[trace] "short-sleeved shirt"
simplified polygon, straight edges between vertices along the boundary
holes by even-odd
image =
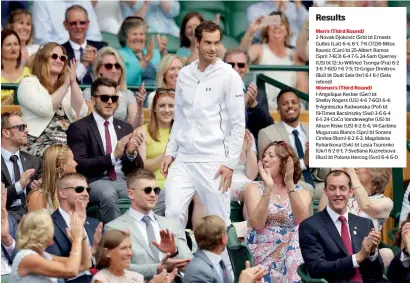
[[[136,103],[136,100],[133,93],[129,90],[121,90],[120,93],[119,105],[117,109],[114,113],[114,118],[127,122],[128,120],[128,106],[131,104]],[[87,88],[83,90],[83,95],[85,100],[89,102],[90,101],[91,101],[91,88]]]

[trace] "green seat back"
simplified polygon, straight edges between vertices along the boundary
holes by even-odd
[[[227,2],[225,1],[180,1],[181,9],[182,10],[189,10],[193,11],[196,10],[201,10],[210,11],[221,14],[226,12],[226,6]]]
[[[123,214],[130,208],[131,204],[130,199],[118,199],[116,203],[120,211],[121,215]]]
[[[118,38],[116,34],[112,34],[107,32],[102,32],[103,41],[107,42],[108,46],[112,47],[116,49],[122,48],[119,42]]]
[[[230,258],[235,279],[235,283],[237,283],[239,280],[240,273],[245,269],[246,265],[246,261],[249,261],[252,267],[254,264],[253,257],[248,247],[239,240],[237,236],[236,231],[232,224],[228,229],[228,243],[227,247],[228,253]]]
[[[1,283],[8,283],[9,281],[9,276],[11,275],[8,274],[6,275],[2,275],[1,278]]]
[[[176,23],[180,26],[183,18],[187,13],[194,11],[198,12],[202,15],[205,20],[214,21],[218,12],[210,11],[206,10],[192,9],[186,10],[181,10],[179,16],[175,18]],[[227,32],[225,18],[225,14],[221,14],[220,12],[220,25],[225,35]]]
[[[239,202],[235,201],[231,201],[230,207],[231,209],[230,217],[231,221],[235,223],[236,222],[240,222],[244,221],[243,212],[242,208],[243,208]]]
[[[87,207],[87,217],[96,218],[94,219],[100,220],[99,207],[98,205],[89,205],[91,206]]]
[[[224,43],[225,48],[230,49],[239,47],[240,42],[234,38],[229,36],[225,35],[225,32],[222,41],[223,45]]]
[[[304,283],[326,283],[328,282],[324,279],[314,279],[309,276],[306,268],[305,263],[302,263],[302,264],[298,266],[297,271],[298,275],[301,277],[301,281]]]

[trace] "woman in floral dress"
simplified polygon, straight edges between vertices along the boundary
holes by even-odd
[[[293,148],[284,142],[274,142],[268,146],[263,154],[263,160],[258,163],[261,183],[252,183],[245,189],[245,204],[248,215],[248,245],[254,257],[255,265],[260,265],[269,268],[269,274],[264,277],[264,282],[289,283],[301,282],[300,278],[297,273],[297,268],[303,261],[299,246],[298,233],[299,224],[310,215],[310,209],[313,197],[311,192],[298,183],[301,177],[301,170],[298,158]]]
[[[76,64],[75,60],[71,60],[71,67],[68,66],[68,59],[65,48],[55,42],[51,42],[46,44],[37,52],[33,62],[31,72],[33,75],[24,79],[20,82],[17,94],[24,120],[28,126],[29,134],[28,138],[29,142],[28,146],[24,150],[34,155],[41,156],[46,148],[54,144],[66,143],[66,131],[70,123],[86,116],[88,112],[88,108],[85,102],[76,79]]]

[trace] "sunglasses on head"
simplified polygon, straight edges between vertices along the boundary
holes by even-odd
[[[99,97],[102,102],[107,103],[111,98],[112,103],[114,103],[118,102],[119,98],[119,96],[117,95],[97,95],[94,97]]]
[[[245,68],[245,65],[247,64],[243,63],[239,63],[231,62],[227,62],[228,65],[229,63],[232,67],[233,68],[234,68],[236,64],[239,68]]]
[[[51,58],[54,60],[57,60],[59,57],[61,62],[65,62],[67,60],[67,56],[65,55],[61,55],[59,56],[58,54],[55,53],[51,54]]]
[[[88,192],[86,193],[90,193],[90,189],[91,191],[90,187],[78,186],[74,187],[66,187],[61,189],[74,189],[76,193],[81,193],[85,190]]]
[[[155,194],[158,195],[160,193],[161,189],[158,187],[153,188],[151,187],[146,187],[142,190],[148,195],[152,193],[150,192],[154,191]]]
[[[156,93],[161,94],[159,93],[166,92],[175,93],[175,89],[171,88],[158,88],[156,91]]]
[[[73,27],[77,25],[83,26],[87,24],[87,21],[71,21],[73,22],[69,22],[69,24],[72,28]]]
[[[21,124],[17,125],[11,126],[5,129],[12,129],[17,128],[20,132],[24,132],[27,128],[27,125],[25,124]]]
[[[120,64],[118,63],[113,64],[111,63],[105,63],[107,64],[103,64],[104,68],[108,70],[112,70],[112,69],[114,66],[116,70],[118,70],[122,69]]]

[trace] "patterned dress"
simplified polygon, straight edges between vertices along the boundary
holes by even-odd
[[[373,218],[371,217],[366,213],[360,209],[358,202],[355,197],[351,197],[348,202],[349,212],[358,216],[364,217],[372,220],[374,226],[377,231],[381,231],[383,227],[383,225],[387,219],[387,217],[385,218]],[[375,194],[371,196],[369,196],[370,199],[374,199],[374,200],[386,198],[387,197],[383,194]]]
[[[23,150],[33,155],[37,156],[42,157],[44,151],[50,146],[56,144],[67,144],[67,138],[66,131],[70,124],[70,122],[64,111],[61,105],[56,111],[54,115],[49,124],[40,136],[36,137],[28,135],[28,145],[23,148]]]
[[[299,240],[298,231],[299,225],[294,224],[293,214],[289,198],[282,206],[274,202],[271,197],[269,204],[269,210],[266,223],[264,228],[260,230],[255,230],[248,223],[248,233],[247,242],[253,256],[255,265],[259,265],[269,268],[269,273],[264,278],[264,282],[275,283],[299,283],[301,280],[297,273],[297,268],[303,261],[299,245]],[[296,185],[296,192],[303,188],[301,185]],[[261,194],[263,193],[263,185],[259,183]]]

